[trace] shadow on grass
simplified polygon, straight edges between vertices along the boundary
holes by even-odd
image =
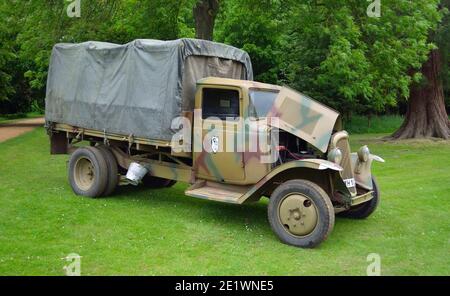
[[[157,208],[167,211],[173,211],[173,215],[189,215],[193,220],[224,224],[228,225],[231,229],[238,229],[242,230],[245,227],[250,227],[258,230],[259,232],[248,235],[255,235],[264,234],[267,238],[271,237],[274,242],[279,240],[273,235],[267,217],[267,211],[268,199],[263,197],[259,202],[240,205],[230,204],[195,198],[184,195],[184,191],[187,186],[182,184],[178,184],[172,188],[154,189],[149,189],[142,186],[126,186],[120,187],[112,198],[118,201],[131,204],[133,200],[142,202],[147,207]],[[367,220],[358,220],[337,216],[332,237],[339,236],[339,239],[349,239],[355,235],[348,231],[349,227],[363,227]]]
[[[178,184],[171,188],[155,189],[149,189],[144,186],[125,186],[119,187],[115,194],[109,198],[126,203],[131,203],[131,199],[139,201],[149,207],[163,207],[170,206],[170,209],[176,208],[177,213],[187,213],[199,220],[210,221],[215,221],[242,226],[244,224],[251,224],[252,226],[270,229],[267,219],[267,198],[262,198],[259,202],[240,205],[218,202],[186,196],[184,192],[187,186],[183,184]]]

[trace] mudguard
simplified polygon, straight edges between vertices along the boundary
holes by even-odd
[[[384,159],[376,155],[370,154],[368,160],[364,162],[359,161],[357,153],[351,153],[351,162],[355,177],[355,181],[358,186],[367,190],[373,190],[372,178],[371,167],[373,161],[381,162],[384,163],[385,161]]]
[[[287,170],[295,168],[307,168],[321,171],[328,170],[339,172],[344,169],[340,166],[327,160],[319,159],[305,159],[303,160],[298,160],[289,162],[281,165],[277,167],[269,173],[254,185],[243,195],[239,199],[239,203],[243,203],[248,200],[252,200],[255,196],[259,198],[258,194],[261,189],[271,180],[279,174]]]

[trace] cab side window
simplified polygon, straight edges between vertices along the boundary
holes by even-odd
[[[217,117],[222,120],[226,120],[228,118],[236,118],[240,116],[239,109],[239,92],[236,90],[219,89],[207,88],[203,88],[202,113],[203,120],[209,117]]]

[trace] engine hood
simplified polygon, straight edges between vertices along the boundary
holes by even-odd
[[[272,119],[267,123],[271,126],[281,129],[298,137],[306,141],[324,153],[327,151],[334,127],[339,116],[338,112],[310,98],[305,95],[286,87],[283,87],[276,99],[273,106],[268,115]]]

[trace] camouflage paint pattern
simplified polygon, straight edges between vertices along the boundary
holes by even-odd
[[[269,122],[268,128],[277,128],[290,133],[304,140],[325,154],[331,147],[331,141],[333,130],[339,129],[339,113],[289,88],[249,81],[218,78],[206,78],[199,81],[195,101],[195,108],[201,111],[203,88],[232,89],[239,91],[240,97],[240,118],[232,131],[225,124],[217,137],[225,148],[226,144],[226,133],[236,133],[235,128],[243,128],[243,119],[249,118],[249,92],[253,89],[279,92],[267,117],[277,117],[281,119],[278,123]],[[295,168],[299,169],[308,168],[320,171],[327,170],[333,170],[340,173],[333,177],[333,184],[343,195],[347,205],[351,204],[351,199],[356,197],[356,190],[349,190],[339,175],[343,175],[343,168],[331,162],[321,159],[312,159],[296,161],[292,161],[274,168],[269,164],[260,162],[263,153],[258,149],[252,153],[247,149],[250,137],[244,129],[246,151],[210,153],[204,149],[200,152],[193,152],[193,170],[197,180],[205,180],[232,185],[250,186],[249,190],[238,199],[232,198],[234,203],[242,203],[255,198],[255,194],[276,175],[285,170]],[[220,122],[208,119],[203,119],[197,115],[194,119],[194,137],[202,137],[202,144],[205,136],[210,130],[203,125],[204,121],[209,121],[209,128]],[[361,173],[357,174],[356,182],[363,185],[365,189],[370,190],[372,186],[367,186],[367,179],[370,174],[370,163],[361,165]],[[356,165],[354,158],[349,155],[349,149],[343,157],[351,160],[352,164]],[[346,168],[345,176],[354,176],[349,164]],[[201,195],[198,190],[193,196]],[[209,187],[205,191],[212,192]]]
[[[300,93],[283,86],[275,101],[274,105],[268,116],[271,117],[278,117],[280,126],[276,127],[292,134],[306,141],[323,152],[327,152],[333,129],[339,116],[339,113],[315,101]]]
[[[267,174],[255,184],[249,187],[247,186],[240,186],[246,189],[241,195],[231,199],[229,198],[219,201],[223,201],[231,203],[241,204],[247,201],[254,201],[259,200],[261,194],[264,188],[264,186],[270,183],[272,179],[282,172],[293,169],[298,169],[307,168],[316,170],[324,172],[331,171],[335,171],[337,172],[343,169],[339,166],[326,160],[318,159],[307,159],[301,160],[293,161],[286,163],[277,167]],[[193,187],[189,188],[186,192],[187,195],[197,197],[202,197],[201,194],[194,194],[193,189],[198,189],[199,185],[194,185]],[[212,190],[211,186],[207,186],[207,191],[211,192]],[[237,193],[237,190],[232,190],[233,194]],[[220,199],[214,198],[206,198],[209,199],[218,200]],[[219,190],[215,193],[220,194]],[[227,185],[223,184],[223,186],[229,186]],[[349,192],[347,196],[350,196]]]
[[[180,181],[190,183],[193,179],[193,173],[191,167],[187,166],[183,166],[179,164],[174,163],[153,161],[146,160],[145,162],[141,162],[147,169],[149,175],[166,179]]]
[[[278,116],[281,120],[280,124],[269,122],[271,126],[285,130],[305,140],[323,152],[327,150],[333,128],[339,115],[337,112],[307,97],[288,88],[255,82],[220,78],[206,78],[199,81],[195,101],[195,110],[201,110],[203,88],[233,89],[240,92],[240,112],[241,120],[236,123],[237,128],[243,129],[242,119],[248,118],[249,114],[248,109],[250,104],[249,99],[249,91],[253,89],[273,91],[279,91],[278,95],[268,117]],[[198,178],[243,185],[256,183],[271,170],[271,166],[260,161],[263,154],[258,147],[257,151],[233,152],[224,152],[213,154],[206,151],[193,153],[194,169]],[[208,130],[203,128],[204,119],[197,115],[194,119],[194,137],[204,137]],[[226,133],[234,132],[224,127],[222,133],[219,137],[221,142],[226,146]],[[249,147],[250,137],[244,129],[245,139],[245,148]],[[213,121],[208,124],[220,124]]]
[[[243,152],[226,152],[227,140],[230,135],[235,138],[235,129],[242,125],[242,117],[238,120],[230,125],[225,125],[223,120],[217,119],[202,119],[202,114],[201,112],[203,87],[199,86],[197,90],[195,102],[195,107],[198,112],[194,112],[194,125],[193,129],[194,142],[202,144],[201,149],[193,148],[193,167],[197,178],[222,182],[226,182],[232,184],[243,184],[245,181],[245,176]],[[221,152],[215,153],[211,152],[210,141],[206,138],[210,136],[217,136],[220,140]],[[242,90],[235,86],[222,86],[217,88],[239,91],[241,97],[243,97]],[[240,99],[240,110],[242,110],[243,103]],[[212,130],[215,133],[211,134]]]
[[[299,160],[288,162],[275,168],[269,173],[254,185],[246,194],[241,197],[242,203],[248,198],[252,197],[255,193],[276,176],[280,173],[287,170],[291,169],[295,169],[308,168],[317,170],[322,171],[328,170],[337,171],[341,171],[342,169],[341,167],[333,163],[326,160],[318,159],[307,159],[303,160]]]

